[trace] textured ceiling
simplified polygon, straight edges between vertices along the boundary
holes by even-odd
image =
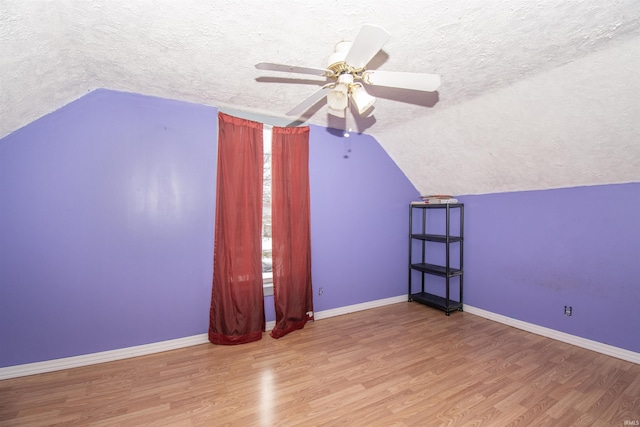
[[[352,128],[374,136],[422,193],[468,194],[640,181],[640,2],[636,0],[607,1],[493,0],[478,2],[465,0],[399,1],[279,1],[241,2],[129,0],[1,0],[0,11],[0,138],[98,87],[188,101],[278,118],[315,90],[323,79],[256,70],[253,64],[264,61],[323,68],[336,42],[353,38],[363,23],[380,24],[392,37],[368,68],[441,74],[442,84],[436,94],[374,88],[369,91],[378,97],[373,119],[357,120],[348,116],[346,124],[331,119],[322,103],[310,111],[305,122],[323,126]]]

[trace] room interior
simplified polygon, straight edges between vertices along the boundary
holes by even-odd
[[[404,2],[261,2],[249,5],[236,2],[109,2],[8,0],[0,4],[0,287],[0,379],[20,377],[206,343],[213,263],[218,111],[276,126],[311,126],[309,160],[313,280],[316,323],[344,314],[407,302],[408,205],[424,194],[452,194],[465,204],[465,312],[450,315],[477,316],[632,363],[640,364],[640,280],[637,270],[640,248],[640,3],[631,0],[563,2],[495,1],[477,5],[462,1]],[[366,23],[383,26],[391,38],[369,64],[372,69],[439,74],[443,80],[436,93],[370,88],[376,100],[373,116],[335,118],[321,101],[299,118],[284,114],[324,83],[321,78],[257,70],[254,65],[262,61],[323,68],[337,41],[352,39]],[[274,321],[272,297],[264,297],[267,322]]]

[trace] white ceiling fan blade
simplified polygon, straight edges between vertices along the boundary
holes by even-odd
[[[300,116],[312,106],[325,97],[330,89],[335,85],[332,83],[324,86],[312,94],[287,113],[285,115],[292,116]]]
[[[382,27],[366,24],[361,28],[345,58],[346,63],[355,68],[363,68],[373,58],[389,39],[389,35]]]
[[[427,91],[431,92],[437,90],[441,82],[440,76],[435,74],[399,72],[376,70],[369,70],[363,73],[362,79],[366,84],[414,90]]]
[[[293,66],[284,64],[280,64],[264,62],[261,62],[254,65],[257,69],[274,71],[294,73],[303,74],[315,75],[320,76],[327,76],[333,73],[329,70],[318,68],[307,67],[299,66]]]

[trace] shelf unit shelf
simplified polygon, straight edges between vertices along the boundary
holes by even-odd
[[[408,296],[409,301],[415,301],[444,311],[448,317],[452,311],[463,311],[463,249],[464,205],[460,203],[450,204],[435,204],[417,203],[410,203],[409,228],[409,263]],[[427,241],[443,246],[445,261],[443,266],[427,260]],[[426,291],[426,276],[436,276],[446,279],[443,292],[444,296]],[[444,209],[444,224],[433,224],[428,212],[433,212]],[[414,272],[419,272],[421,279],[420,291],[416,292],[412,281]],[[452,225],[452,213],[458,211],[456,235],[451,233]],[[426,229],[431,229],[444,225],[444,233],[428,233]],[[457,289],[452,289],[452,283],[454,278],[459,285]],[[416,222],[416,216],[420,221]]]
[[[450,268],[448,269],[444,266],[426,263],[418,263],[416,264],[412,264],[411,268],[422,272],[439,276],[444,277],[453,277],[462,275],[462,270],[454,268]]]
[[[424,292],[419,292],[411,295],[411,300],[439,309],[449,308],[449,313],[453,311],[462,311],[462,303],[454,300],[449,300],[448,305],[445,298],[432,294]]]
[[[416,239],[435,242],[446,243],[447,241],[447,235],[427,234],[412,234],[411,237]],[[456,236],[449,236],[449,242],[457,242],[461,241],[461,238]]]

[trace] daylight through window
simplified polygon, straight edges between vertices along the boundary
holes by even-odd
[[[272,247],[271,192],[271,157],[272,135],[272,127],[264,124],[263,131],[264,161],[263,171],[263,207],[262,230],[262,271],[264,284],[271,283],[273,275],[272,270]]]

